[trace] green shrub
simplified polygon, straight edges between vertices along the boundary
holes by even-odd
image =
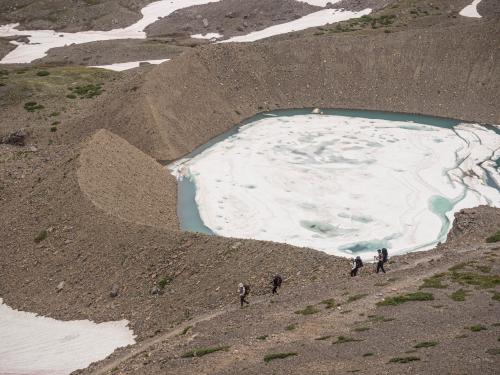
[[[419,361],[420,359],[419,357],[409,356],[407,357],[396,357],[389,360],[390,363],[408,363],[414,361]]]
[[[29,112],[35,112],[35,111],[43,109],[44,107],[43,105],[39,104],[36,102],[28,102],[24,104],[24,109]]]
[[[347,302],[348,303],[356,301],[363,298],[367,296],[369,294],[355,294],[357,295],[350,296],[348,297]]]
[[[500,230],[493,234],[493,235],[488,237],[486,240],[487,243],[492,243],[499,242],[500,240]]]
[[[495,291],[493,291],[492,294],[492,299],[496,301],[500,302],[500,293]]]
[[[433,347],[438,345],[438,342],[432,341],[424,341],[426,342],[421,342],[415,345],[414,348],[424,348]]]
[[[447,275],[442,273],[441,274],[437,274],[423,280],[424,282],[419,288],[419,289],[430,288],[434,288],[443,289],[448,287],[448,285],[444,284],[442,284],[442,279]]]
[[[158,283],[158,287],[161,289],[164,289],[167,285],[171,283],[171,278],[168,278],[164,277],[160,279]]]
[[[500,275],[484,275],[476,274],[469,272],[462,272],[464,273],[456,272],[452,272],[451,275],[452,280],[458,283],[463,284],[473,285],[483,289],[490,288],[494,288],[498,285],[500,285]]]
[[[295,352],[289,352],[285,353],[275,353],[267,354],[264,358],[264,362],[268,363],[276,359],[282,359],[293,356],[295,356],[299,355]]]
[[[216,347],[202,348],[194,349],[183,354],[180,356],[183,358],[201,357],[205,355],[220,351],[227,351],[229,348],[229,346],[218,346],[220,347]]]
[[[465,301],[465,299],[469,294],[469,292],[461,288],[461,289],[458,290],[454,292],[450,295],[450,298],[455,301]]]
[[[306,315],[311,315],[319,312],[319,310],[310,305],[309,305],[305,308],[301,310],[295,311],[295,314]]]
[[[484,331],[482,330],[487,330],[487,328],[483,326],[478,324],[479,325],[474,325],[468,328],[472,331],[475,332]]]
[[[38,71],[36,74],[36,75],[41,77],[50,75],[50,73],[49,72],[45,70],[40,70],[42,71]]]
[[[393,297],[389,297],[384,300],[377,303],[378,306],[393,306],[402,304],[407,302],[416,301],[430,301],[435,299],[431,293],[423,292],[413,292],[415,293],[410,293],[403,295]]]
[[[103,92],[102,85],[100,84],[87,84],[89,85],[79,86],[69,87],[68,89],[73,93],[69,95],[75,95],[75,97],[77,96],[81,98],[92,98],[99,95]]]
[[[285,330],[290,331],[292,331],[296,329],[296,325],[295,324],[291,324],[287,326],[286,325]]]
[[[338,336],[337,341],[333,342],[333,344],[341,344],[351,342],[363,341],[362,340],[351,338],[353,337],[342,336]]]
[[[334,299],[329,299],[319,302],[322,304],[324,304],[326,309],[328,309],[335,308],[336,304]]]
[[[37,236],[34,238],[34,242],[39,243],[47,238],[48,234],[46,230],[42,230],[44,231],[39,232]]]

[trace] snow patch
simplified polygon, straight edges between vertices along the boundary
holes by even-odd
[[[170,60],[171,59],[161,59],[157,60],[146,60],[130,62],[122,63],[117,63],[106,65],[92,66],[90,67],[104,69],[116,71],[123,71],[139,67],[141,63],[146,63],[153,64],[157,65]]]
[[[191,35],[191,38],[200,39],[205,39],[212,40],[219,39],[223,37],[221,34],[217,33],[207,33],[205,34],[197,34]]]
[[[50,375],[66,375],[78,369],[85,368],[93,362],[102,360],[112,353],[115,349],[135,343],[135,335],[127,326],[129,321],[123,320],[97,324],[89,320],[67,321],[61,321],[31,313],[15,310],[4,304],[0,298],[0,374],[19,375],[33,374]]]
[[[462,16],[476,18],[482,18],[480,14],[479,14],[477,10],[477,5],[482,1],[480,0],[474,0],[471,4],[462,9],[459,13]]]
[[[220,43],[235,42],[251,42],[277,35],[303,30],[313,27],[323,26],[328,24],[347,20],[360,17],[371,13],[371,8],[367,8],[358,12],[348,11],[340,9],[326,9],[316,12],[311,13],[298,19],[288,22],[271,26],[267,28],[244,35],[236,36],[220,42]]]

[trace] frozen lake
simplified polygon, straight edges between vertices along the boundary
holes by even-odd
[[[496,127],[460,123],[454,120],[422,116],[363,111],[327,110],[322,114],[312,114],[310,109],[261,114],[216,139],[170,166],[179,179],[179,214],[182,228],[230,237],[268,240],[309,247],[342,256],[360,255],[369,259],[376,248],[385,247],[393,254],[427,249],[446,239],[455,211],[483,204],[500,206],[500,178],[498,161],[500,157],[500,136]]]

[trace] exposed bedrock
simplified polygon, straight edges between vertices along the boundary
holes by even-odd
[[[492,35],[499,34],[500,24],[490,21],[443,28],[418,29],[378,35],[340,35],[315,37],[270,43],[219,45],[204,46],[183,55],[150,71],[141,86],[129,94],[129,101],[126,107],[112,95],[107,98],[113,115],[95,122],[102,127],[107,127],[157,159],[171,160],[179,157],[243,120],[259,112],[280,108],[322,107],[367,109],[419,113],[487,123],[500,123],[498,94],[500,82],[499,47]],[[126,128],[118,124],[130,124]]]

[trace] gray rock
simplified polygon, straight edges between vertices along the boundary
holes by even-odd
[[[118,285],[114,284],[113,284],[111,288],[110,295],[110,297],[117,297],[119,293],[119,289]]]
[[[0,139],[0,143],[14,145],[19,146],[23,146],[25,145],[25,141],[27,137],[27,133],[22,129],[15,131],[5,136]]]
[[[57,292],[61,292],[59,291],[63,290],[65,283],[64,281],[61,281],[57,286],[56,288]]]
[[[202,21],[205,28],[207,28],[209,26],[209,22],[207,18],[204,18]]]
[[[161,289],[157,286],[154,286],[151,290],[151,294],[154,295],[159,295],[161,293]]]

